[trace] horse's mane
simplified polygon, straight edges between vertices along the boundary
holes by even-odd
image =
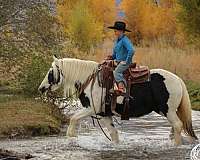
[[[93,61],[85,60],[76,59],[72,58],[63,58],[62,61],[63,65],[62,66],[62,70],[64,77],[64,86],[67,91],[68,96],[73,93],[75,92],[75,86],[74,88],[75,81],[79,80],[81,83],[85,82],[88,77],[97,69],[98,65],[98,63]]]

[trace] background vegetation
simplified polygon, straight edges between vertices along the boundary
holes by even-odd
[[[39,102],[35,102],[34,97],[39,96],[37,90],[52,61],[52,55],[55,54],[61,57],[73,57],[100,61],[108,54],[112,54],[112,47],[114,38],[112,30],[107,29],[107,26],[112,26],[115,20],[121,20],[127,22],[127,28],[133,31],[128,35],[133,42],[136,48],[136,53],[133,60],[142,65],[147,65],[151,68],[164,68],[178,75],[185,80],[191,97],[193,109],[200,110],[200,17],[200,0],[121,0],[121,3],[116,3],[116,0],[5,0],[0,0],[0,102],[0,114],[8,115],[10,120],[7,120],[5,116],[1,116],[0,122],[0,130],[6,132],[10,129],[17,127],[27,128],[27,125],[21,122],[12,123],[17,119],[20,121],[20,116],[26,118],[27,113],[31,114],[35,124],[27,119],[22,120],[35,127],[42,126],[50,126],[52,127],[44,127],[45,132],[51,128],[59,128],[60,122],[53,113],[47,104],[44,105]],[[24,98],[24,95],[29,96],[29,99]],[[125,13],[125,16],[121,15],[118,13]],[[38,116],[40,117],[38,121],[36,120]],[[50,115],[49,117],[44,115]]]

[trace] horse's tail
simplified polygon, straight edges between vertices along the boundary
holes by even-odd
[[[182,97],[181,102],[177,110],[177,114],[181,121],[182,121],[183,125],[183,129],[186,135],[188,135],[192,137],[197,140],[198,139],[194,132],[192,124],[191,109],[191,104],[189,96],[185,83],[180,79],[182,87]]]

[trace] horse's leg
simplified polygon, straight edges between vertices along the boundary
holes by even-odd
[[[112,117],[103,117],[101,120],[105,126],[108,130],[110,134],[112,141],[116,143],[119,143],[119,137],[117,129],[115,128],[113,122]]]
[[[70,124],[67,130],[67,136],[71,137],[75,137],[76,135],[76,131],[75,131],[77,123],[79,123],[77,122],[83,118],[90,116],[94,114],[94,111],[92,109],[88,108],[81,110],[73,115],[70,119]]]
[[[169,112],[167,114],[167,118],[168,120],[171,124],[173,128],[174,132],[174,136],[176,145],[178,145],[182,144],[181,136],[181,132],[183,128],[183,123],[181,121],[178,117],[175,111],[174,110],[170,111],[169,109]]]

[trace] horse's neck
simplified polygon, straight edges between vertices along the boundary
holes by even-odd
[[[64,77],[64,81],[63,81],[65,89],[68,90],[72,90],[68,92],[74,92],[75,88],[74,89],[74,85],[77,80],[81,82],[82,83],[84,83],[89,76],[97,69],[98,65],[98,63],[93,61],[86,61],[77,59],[63,58],[61,64],[62,62],[62,70]]]

